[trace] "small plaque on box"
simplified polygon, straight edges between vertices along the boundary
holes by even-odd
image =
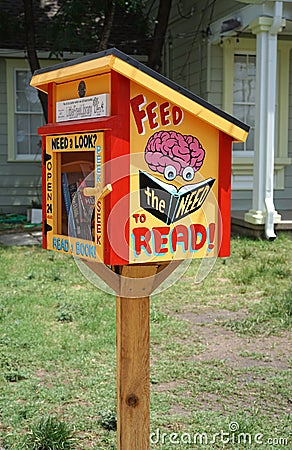
[[[110,103],[109,94],[100,94],[96,95],[85,97],[56,102],[56,121],[59,122],[84,119],[101,117],[110,115]]]

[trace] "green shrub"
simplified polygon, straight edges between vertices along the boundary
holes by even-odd
[[[73,436],[73,431],[65,422],[61,421],[55,417],[49,417],[39,420],[25,438],[23,448],[27,450],[69,450],[74,448],[75,439]]]
[[[117,413],[110,410],[107,410],[100,413],[100,419],[99,421],[101,426],[105,429],[111,431],[116,431],[117,427]]]

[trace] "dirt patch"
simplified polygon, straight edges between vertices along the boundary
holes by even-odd
[[[239,410],[251,411],[252,412],[257,409],[261,411],[261,413],[277,416],[277,414],[291,414],[291,405],[277,397],[277,402],[272,399],[262,399],[260,393],[247,394],[246,391],[242,390],[234,393],[232,397],[223,396],[218,394],[210,393],[206,392],[201,394],[196,397],[194,404],[195,409],[213,412],[216,411],[225,411],[230,413]]]
[[[247,316],[247,312],[244,310],[233,312],[235,311],[219,310],[207,310],[203,311],[185,311],[181,313],[176,313],[176,317],[181,320],[186,320],[190,321],[193,325],[204,325],[209,324],[213,325],[223,321],[230,320],[238,320],[243,319]]]
[[[191,412],[187,409],[183,407],[182,406],[177,404],[173,404],[170,410],[170,414],[172,415],[179,416],[186,416],[191,415]]]
[[[200,340],[204,347],[203,353],[193,355],[191,359],[201,361],[218,360],[223,361],[227,364],[237,368],[247,368],[256,367],[273,368],[279,370],[284,370],[291,369],[291,354],[292,332],[287,332],[281,336],[270,336],[248,337],[240,336],[220,325],[223,321],[244,319],[248,314],[244,311],[236,312],[221,310],[214,311],[208,310],[209,311],[197,312],[186,311],[175,316],[181,320],[188,320],[191,324],[192,334],[194,339]]]
[[[172,381],[164,383],[161,383],[153,386],[153,390],[159,392],[170,392],[180,387],[186,387],[188,382],[187,380],[181,380],[177,381]]]
[[[52,380],[55,378],[56,374],[54,373],[49,372],[44,369],[40,369],[35,371],[35,376],[39,381],[39,386],[43,385],[47,387],[48,388],[52,388],[54,385]]]
[[[194,353],[186,358],[189,363],[198,362],[197,366],[193,363],[194,369],[198,366],[198,379],[195,374],[192,381],[186,379],[157,384],[153,388],[154,392],[165,393],[173,396],[173,405],[169,413],[180,416],[187,416],[191,411],[184,405],[178,405],[176,399],[176,392],[182,392],[187,403],[191,401],[193,409],[208,411],[223,411],[231,413],[237,410],[253,411],[258,408],[262,413],[276,416],[280,413],[291,414],[292,400],[281,394],[278,387],[272,387],[279,371],[285,371],[288,377],[292,370],[291,351],[292,333],[288,330],[277,336],[241,336],[223,326],[223,322],[230,320],[239,320],[247,317],[247,312],[243,310],[238,312],[208,309],[201,311],[194,311],[186,310],[174,314],[177,319],[188,321],[190,325],[184,343],[194,343]],[[202,377],[202,369],[205,365],[211,369],[217,366],[219,377],[216,379],[216,370],[210,381],[210,386]],[[265,395],[268,388],[269,395]]]

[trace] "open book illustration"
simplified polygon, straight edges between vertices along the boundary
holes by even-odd
[[[164,182],[157,178],[141,170],[139,172],[140,194],[140,206],[168,225],[177,221],[201,208],[205,200],[215,181],[215,178],[209,178],[195,184],[190,184],[183,186],[179,189],[174,185]]]

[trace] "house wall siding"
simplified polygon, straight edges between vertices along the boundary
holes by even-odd
[[[275,190],[275,208],[278,210],[287,210],[292,209],[292,165],[290,165],[285,168],[285,190]],[[288,127],[289,131],[288,136],[288,157],[292,158],[292,52],[290,52],[290,66],[289,64],[290,69],[289,88],[289,123]]]
[[[31,205],[32,201],[40,202],[41,196],[41,163],[36,161],[34,162],[8,162],[8,128],[7,101],[6,64],[4,59],[0,59],[0,175],[0,213],[25,213],[27,208]]]
[[[0,59],[0,137],[1,135],[0,144],[0,161],[7,160],[7,109],[6,104],[7,106],[6,83],[6,74],[5,65],[4,61]]]
[[[275,209],[279,211],[292,209],[292,165],[289,165],[284,168],[285,174],[284,179],[285,179],[284,183],[285,189],[275,189],[274,194],[274,199]],[[232,190],[232,209],[238,211],[242,210],[246,211],[252,208],[252,190]],[[290,51],[290,65],[289,63],[290,70],[289,93],[289,118],[288,151],[288,157],[292,158],[292,55]]]
[[[170,36],[166,40],[166,45],[172,44],[172,48],[166,52],[169,60],[166,65],[167,69],[166,75],[216,106],[222,109],[223,101],[223,50],[220,44],[208,45],[208,38],[207,34],[208,26],[211,22],[245,7],[244,3],[232,2],[225,0],[215,3],[212,11],[213,2],[186,0],[179,5],[176,1],[172,7],[169,24]],[[285,189],[275,189],[275,205],[278,210],[292,208],[292,165],[285,167]],[[246,211],[252,208],[252,190],[242,189],[232,189],[232,209]],[[292,90],[290,88],[289,130],[292,130]],[[292,157],[292,131],[289,135],[289,157]],[[290,84],[292,88],[292,71],[291,67],[292,61],[290,61]],[[157,2],[154,3],[153,18],[157,10]]]
[[[170,15],[168,30],[166,38],[166,47],[172,46],[166,49],[166,58],[171,58],[171,63],[166,63],[167,67],[171,66],[170,70],[165,70],[165,75],[169,77],[179,84],[189,89],[196,94],[204,98],[207,96],[207,58],[208,36],[208,28],[213,19],[221,17],[239,8],[238,4],[229,0],[223,0],[219,2],[200,0],[195,2],[191,0],[186,0],[182,2],[173,2]],[[154,21],[156,17],[158,5],[158,0],[153,3],[149,2],[147,4],[152,6],[150,16]]]
[[[223,52],[220,44],[208,46],[208,26],[211,22],[244,6],[235,1],[225,0],[215,2],[202,0],[186,0],[182,2],[173,2],[164,51],[164,69],[165,75],[220,108],[222,107],[223,74]],[[0,212],[24,212],[33,200],[37,201],[40,197],[41,185],[41,162],[8,162],[7,109],[7,89],[5,60],[0,58],[0,198]],[[285,167],[285,190],[275,190],[275,203],[276,209],[292,209],[292,165]],[[249,210],[252,206],[252,190],[232,190],[232,210]],[[289,157],[292,157],[292,63],[290,55],[289,131]],[[158,2],[148,1],[149,5],[153,4],[150,15],[155,19],[157,10]]]
[[[243,3],[227,0],[222,0],[217,2],[201,0],[195,2],[191,0],[185,0],[181,2],[173,2],[168,28],[169,34],[166,39],[167,57],[165,75],[194,92],[216,106],[222,109],[223,101],[223,50],[221,44],[208,45],[208,37],[206,33],[210,23],[234,12],[247,6]],[[292,209],[292,164],[285,167],[284,185],[286,189],[275,189],[275,206],[277,210]],[[232,209],[246,211],[252,208],[252,190],[242,189],[232,189]],[[290,55],[289,131],[288,143],[289,147],[289,157],[292,158],[292,60]],[[157,12],[158,1],[152,2],[148,1],[148,5],[152,5],[152,16],[154,20]]]
[[[285,210],[292,209],[292,165],[290,165],[285,167],[285,179],[284,183],[285,189],[275,189],[274,194],[274,199],[275,209],[280,211]],[[232,210],[242,210],[246,211],[252,208],[252,190],[232,190]],[[290,51],[290,72],[289,95],[289,124],[288,147],[288,157],[292,158],[292,57]]]
[[[209,64],[210,62],[209,75],[209,82],[207,88],[206,95],[206,99],[211,103],[220,108],[222,108],[223,73],[223,51],[221,45],[210,45],[209,52],[210,50]]]
[[[185,18],[180,17],[177,7],[172,8],[169,25],[171,40],[168,35],[166,41],[166,46],[172,41],[172,50],[166,52],[167,56],[171,61],[166,64],[168,70],[165,74],[179,84],[187,88],[216,106],[222,109],[223,99],[223,50],[221,44],[209,44],[207,33],[208,27],[211,21],[227,14],[238,8],[238,4],[233,4],[227,0],[215,3],[213,14],[210,6],[201,0],[196,2],[193,15],[191,17],[191,9],[194,4],[191,0],[183,2],[184,8],[181,12]],[[252,191],[245,190],[237,191],[232,191],[232,210],[247,210],[251,208],[252,202]]]

